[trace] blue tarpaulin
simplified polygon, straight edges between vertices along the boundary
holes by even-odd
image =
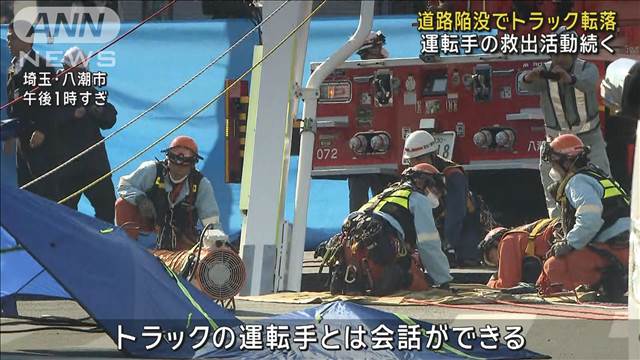
[[[0,240],[2,252],[0,256],[0,314],[4,317],[12,317],[18,315],[16,304],[16,300],[20,297],[31,298],[39,296],[50,298],[69,298],[69,296],[59,284],[23,249],[7,231],[4,227],[0,227]]]
[[[247,20],[226,20],[147,23],[91,61],[90,70],[108,72],[109,101],[118,109],[118,120],[113,129],[103,132],[108,134],[145,110],[184,82],[254,26]],[[156,139],[216,95],[223,89],[224,79],[237,77],[251,65],[252,51],[258,37],[253,35],[185,89],[106,144],[112,167],[121,163]],[[177,132],[195,138],[205,159],[197,166],[212,181],[221,212],[220,217],[224,230],[231,234],[232,239],[238,237],[242,221],[239,206],[240,185],[224,183],[224,105],[222,99]],[[346,181],[312,180],[306,246],[308,250],[337,232],[348,211],[348,190]],[[350,37],[357,25],[357,18],[315,18],[311,23],[304,73],[305,83],[310,73],[309,63],[326,59]],[[393,57],[416,57],[420,49],[420,34],[410,24],[416,20],[412,15],[375,18],[374,29],[381,29],[387,37],[387,48]],[[63,51],[74,44],[36,44],[35,48],[41,55],[48,55],[52,65],[59,66]],[[294,156],[290,167],[285,210],[285,217],[292,222],[297,160]],[[113,175],[115,186],[120,176],[132,171],[141,162],[161,155],[159,151],[168,145],[168,139]],[[15,184],[15,155],[3,153],[1,183]],[[5,79],[10,57],[6,42],[6,24],[0,27],[0,78]],[[93,216],[93,210],[84,196],[78,209]],[[90,53],[100,48],[103,44],[79,44],[83,51]],[[6,88],[0,85],[0,103],[6,103]],[[134,24],[121,25],[121,33],[128,31]],[[1,118],[7,118],[4,109]]]
[[[413,319],[404,316],[349,302],[337,301],[328,304],[264,319],[256,323],[262,326],[264,339],[270,338],[267,332],[289,336],[291,350],[287,351],[265,349],[261,351],[251,351],[242,353],[242,359],[327,359],[486,359],[548,359],[548,356],[524,349],[524,341],[518,349],[511,350],[506,344],[478,338],[466,339],[460,345],[458,334],[450,328],[439,333],[440,325]],[[197,358],[216,357],[219,351],[210,344],[196,353]],[[401,346],[399,342],[402,337],[399,331],[403,326],[405,330],[405,339],[412,337],[412,347],[418,345],[419,350],[407,350],[407,343]],[[317,339],[308,341],[308,350],[299,350],[306,331],[309,339]],[[375,342],[371,338],[383,339],[386,333],[390,340],[390,348],[385,348],[385,341]],[[357,344],[358,332],[362,334],[362,345]],[[497,345],[496,349],[484,349],[481,342],[486,346]],[[417,335],[406,335],[412,328],[416,329]],[[436,327],[434,338],[430,340],[432,327]],[[438,347],[438,332],[443,342]],[[470,350],[462,347],[472,346]]]
[[[183,358],[193,356],[193,349],[188,345],[174,351],[169,343],[164,341],[151,351],[145,349],[146,343],[124,339],[123,334],[139,337],[143,332],[145,326],[159,326],[164,332],[181,331],[191,333],[195,326],[224,326],[235,327],[241,323],[236,317],[216,304],[189,283],[171,274],[159,260],[138,243],[130,239],[123,231],[110,229],[110,225],[94,218],[72,210],[25,191],[2,185],[0,215],[2,231],[17,241],[50,275],[107,333],[117,343],[119,338],[125,352],[134,356]],[[19,269],[9,269],[6,277],[20,277]],[[186,344],[191,344],[191,338]]]

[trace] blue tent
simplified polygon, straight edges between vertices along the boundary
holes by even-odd
[[[267,348],[263,350],[243,352],[242,359],[262,359],[266,358],[285,359],[329,358],[338,359],[494,359],[546,359],[551,357],[524,349],[511,350],[503,343],[499,343],[496,350],[484,350],[480,341],[485,341],[485,345],[495,344],[479,338],[464,341],[465,346],[469,345],[473,348],[467,351],[458,342],[458,333],[450,329],[446,330],[448,341],[444,341],[441,347],[432,350],[427,348],[429,334],[423,333],[416,337],[420,338],[420,350],[399,350],[399,329],[403,324],[408,327],[418,325],[421,330],[429,331],[434,324],[439,330],[439,325],[402,316],[349,302],[338,301],[261,320],[257,324],[262,325],[262,338],[264,347],[269,335],[265,333],[270,325],[288,327],[280,333],[289,334],[290,351],[271,350]],[[365,348],[354,350],[347,347],[347,327],[352,330],[360,328],[364,330]],[[377,348],[372,340],[373,336],[380,336],[379,332],[373,331],[382,325],[392,332],[391,349]],[[303,337],[295,332],[302,331],[299,327],[308,327],[312,325],[311,338],[315,337],[318,341],[309,343],[309,348],[304,351],[299,350],[300,343],[292,341]],[[196,353],[196,358],[219,357],[219,350],[210,344]],[[328,350],[326,345],[339,347],[339,350]],[[358,337],[352,331],[349,340]],[[327,340],[324,346],[321,340],[326,336]],[[434,341],[431,346],[436,346]]]
[[[189,283],[177,277],[141,245],[133,241],[122,231],[108,231],[110,225],[25,191],[2,185],[0,214],[2,231],[17,241],[37,262],[43,266],[53,279],[87,311],[117,344],[120,333],[136,336],[138,341],[122,340],[122,349],[131,356],[183,358],[193,356],[193,349],[186,345],[175,352],[165,340],[150,352],[144,348],[150,342],[139,339],[146,326],[158,326],[165,332],[185,331],[188,335],[196,326],[209,326],[213,328],[220,326],[238,326],[241,322],[233,315],[216,304]],[[8,270],[6,276],[27,279],[20,269]],[[186,344],[195,343],[196,339],[186,339]]]

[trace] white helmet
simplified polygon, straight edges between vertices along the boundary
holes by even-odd
[[[403,156],[403,160],[408,160],[423,155],[432,153],[437,151],[437,148],[434,137],[425,130],[418,130],[413,132],[406,138],[404,146]]]

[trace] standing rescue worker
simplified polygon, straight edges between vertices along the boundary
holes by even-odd
[[[47,63],[46,59],[40,56],[33,48],[33,36],[34,30],[31,24],[24,21],[18,20],[8,24],[7,43],[13,57],[8,70],[7,93],[9,103],[23,95],[23,98],[7,108],[9,117],[18,119],[17,138],[17,174],[18,186],[24,185],[53,168],[55,164],[58,143],[55,122],[56,111],[52,108],[41,106],[38,99],[41,92],[49,89],[45,86],[41,87],[39,91],[31,94],[34,84],[25,85],[25,79],[30,75],[35,76],[39,82],[52,84],[53,70]],[[59,182],[56,175],[52,175],[26,188],[27,190],[54,201],[59,201]],[[30,103],[27,98],[35,100]]]
[[[359,209],[359,212],[371,211],[386,221],[397,233],[400,240],[411,247],[417,247],[420,259],[436,287],[446,288],[452,279],[448,260],[442,249],[442,245],[439,234],[434,221],[433,210],[439,206],[439,199],[445,192],[442,176],[434,166],[422,163],[403,171],[401,182],[395,184],[385,190]]]
[[[561,222],[564,237],[554,243],[550,251],[552,256],[544,264],[543,272],[538,280],[538,284],[545,293],[566,290],[570,291],[581,285],[595,287],[602,285],[608,294],[624,292],[620,287],[626,287],[626,277],[629,257],[630,201],[629,197],[618,183],[596,166],[589,162],[589,149],[577,135],[565,134],[543,145],[543,160],[550,163],[550,177],[556,181],[557,187],[555,198],[561,210]]]
[[[205,246],[211,247],[218,240],[226,241],[227,237],[220,228],[218,207],[210,181],[194,168],[200,157],[195,140],[187,136],[177,136],[171,143],[168,149],[162,151],[167,155],[164,161],[146,161],[132,173],[120,178],[118,192],[120,197],[116,202],[116,225],[122,226],[130,236],[137,239],[139,231],[136,226],[145,231],[154,231],[158,233],[157,248],[171,250],[186,250],[194,246],[198,240],[196,226],[199,219],[205,227],[211,223],[214,230],[209,230],[205,237]]]
[[[65,161],[83,151],[103,139],[100,129],[110,129],[115,124],[117,112],[114,106],[107,102],[101,105],[92,103],[85,107],[79,99],[76,106],[66,106],[59,108],[60,114],[58,123],[61,142],[60,147],[60,162]],[[63,168],[60,173],[62,197],[66,197],[111,171],[104,142],[94,149]],[[85,61],[86,57],[82,50],[77,47],[72,47],[66,51],[63,57],[63,66],[65,70],[78,65],[60,78],[60,93],[87,93],[96,94],[96,89],[90,86],[81,86],[80,78],[81,74],[88,74],[88,65]],[[111,175],[84,192],[94,209],[96,217],[112,224],[115,216],[114,205],[116,199]],[[63,203],[67,206],[76,209],[82,193]]]
[[[369,188],[374,197],[385,189],[388,184],[396,181],[397,177],[388,175],[378,174],[360,174],[358,175],[348,175],[349,199],[349,211],[353,212],[357,210],[369,200]],[[362,60],[377,59],[383,59],[388,57],[390,53],[383,47],[386,42],[384,34],[380,31],[375,32],[371,32],[365,42],[357,52]]]
[[[458,265],[476,265],[480,257],[480,253],[477,247],[481,236],[480,214],[475,197],[470,193],[468,180],[461,166],[442,157],[437,154],[438,147],[433,136],[424,130],[418,130],[411,133],[405,141],[403,156],[403,160],[408,162],[411,167],[423,163],[432,165],[443,174],[446,180],[446,194],[443,198],[443,204],[436,211],[436,222],[439,226],[441,236],[443,237],[447,252],[452,262]]]
[[[598,69],[595,65],[577,57],[577,54],[551,54],[551,60],[537,68],[522,74],[518,78],[519,85],[523,90],[540,95],[540,104],[544,114],[545,128],[547,141],[551,141],[561,134],[573,134],[579,136],[582,141],[591,148],[590,158],[591,162],[599,167],[606,175],[610,175],[610,166],[606,151],[606,146],[600,126],[597,92],[599,77]],[[552,195],[547,190],[552,181],[549,177],[549,163],[541,160],[539,164],[540,174],[545,193],[549,217],[559,217],[559,211]],[[560,38],[565,35],[569,37],[578,36],[575,32],[569,31],[563,26],[554,35]]]
[[[539,220],[533,223],[518,227],[510,230],[501,226],[491,230],[479,245],[479,249],[483,252],[484,261],[487,265],[497,267],[498,271],[492,276],[486,285],[492,288],[509,288],[517,286],[520,282],[534,284],[541,273],[544,259],[551,246],[550,242],[553,238],[554,228],[558,222],[549,218]]]

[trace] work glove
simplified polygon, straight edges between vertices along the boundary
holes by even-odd
[[[203,243],[204,247],[210,248],[212,249],[219,248],[227,244],[229,239],[228,235],[225,234],[223,230],[217,229],[207,229],[204,236]]]
[[[554,243],[551,249],[551,253],[553,256],[560,257],[565,255],[575,249],[565,241],[560,241],[555,243]]]
[[[135,200],[138,209],[142,217],[148,219],[155,220],[157,216],[155,208],[153,202],[144,195],[138,195]]]

